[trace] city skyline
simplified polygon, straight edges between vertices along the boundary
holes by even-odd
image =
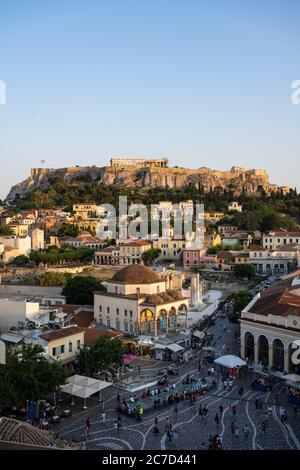
[[[168,2],[97,2],[93,0],[72,2],[67,0],[44,5],[29,0],[24,6],[16,1],[3,1],[0,22],[0,42],[2,51],[0,77],[6,88],[6,104],[0,104],[0,152],[4,166],[0,176],[0,198],[4,198],[12,187],[30,175],[30,167],[105,166],[112,156],[129,157],[168,157],[171,166],[197,167],[225,170],[237,165],[252,168],[267,168],[272,183],[298,187],[300,106],[292,103],[292,83],[300,77],[299,65],[296,60],[300,33],[297,22],[300,5],[292,0],[283,5],[278,1],[254,2],[245,6],[236,1],[218,2],[174,1],[171,8]]]

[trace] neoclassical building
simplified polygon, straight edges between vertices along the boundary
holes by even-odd
[[[285,371],[288,373],[300,373],[300,367],[293,363],[292,359],[292,355],[295,350],[292,346],[295,340],[300,340],[300,281],[299,277],[292,277],[268,289],[254,298],[242,312],[240,321],[241,329],[241,357],[246,358],[255,363],[260,363],[269,368],[274,368],[280,371]]]
[[[138,335],[144,335],[154,337],[176,331],[178,327],[178,315],[186,315],[188,310],[189,304],[188,298],[182,295],[181,289],[173,289],[173,274],[165,273],[159,274],[148,267],[140,265],[127,266],[116,273],[110,280],[106,282],[106,291],[95,292],[94,297],[94,316],[95,320],[104,325],[116,328],[118,330],[131,333]]]

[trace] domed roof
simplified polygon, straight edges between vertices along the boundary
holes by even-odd
[[[163,304],[164,302],[163,298],[159,295],[158,294],[154,294],[146,297],[146,298],[143,302],[143,304],[148,305],[156,305]]]
[[[173,290],[167,290],[167,294],[172,297],[172,299],[176,300],[180,300],[184,299],[184,297],[179,290],[171,289]]]
[[[149,284],[153,283],[164,282],[161,276],[150,268],[142,265],[132,265],[128,266],[115,273],[111,280],[111,282],[121,283],[128,284],[138,284],[136,285],[145,284]]]

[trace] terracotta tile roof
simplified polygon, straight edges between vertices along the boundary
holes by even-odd
[[[94,319],[94,313],[93,311],[81,310],[81,311],[77,313],[71,318],[70,323],[74,325],[76,325],[80,327],[89,327],[93,321]]]
[[[41,335],[40,337],[48,342],[54,341],[62,338],[78,334],[82,332],[82,328],[75,326],[70,326],[72,327],[68,327],[55,330],[47,332]]]
[[[266,315],[271,314],[285,317],[289,315],[300,316],[300,290],[299,285],[292,287],[291,284],[292,280],[288,279],[280,283],[276,286],[268,288],[255,303],[250,310],[251,313],[255,313],[261,315]]]
[[[80,305],[65,304],[61,306],[60,306],[63,312],[69,314],[74,313],[82,308],[82,306]]]
[[[264,235],[267,237],[300,237],[300,231],[291,231],[280,230],[276,231],[270,231]]]
[[[110,282],[114,283],[135,284],[139,285],[140,284],[147,284],[163,282],[163,280],[161,276],[150,268],[139,264],[127,266],[114,274]]]
[[[84,343],[85,345],[89,345],[95,342],[102,336],[106,334],[106,335],[110,335],[112,338],[119,337],[123,335],[123,333],[119,331],[105,330],[99,330],[95,328],[81,328],[81,329],[84,333]]]
[[[263,247],[258,245],[253,244],[249,246],[248,250],[251,251],[268,251],[267,249]]]
[[[147,246],[152,245],[152,242],[151,241],[143,240],[135,240],[137,241],[133,241],[129,243],[126,243],[125,246]]]
[[[0,441],[10,442],[16,444],[31,445],[49,448],[50,447],[55,447],[64,448],[68,447],[68,443],[63,440],[54,438],[53,433],[43,430],[33,426],[25,421],[21,421],[6,417],[0,417]]]

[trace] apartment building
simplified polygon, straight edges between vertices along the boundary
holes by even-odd
[[[283,245],[295,243],[297,244],[300,243],[300,231],[287,231],[282,229],[280,230],[274,231],[270,231],[267,233],[263,234],[263,246],[268,249],[277,249],[277,248],[282,246]]]

